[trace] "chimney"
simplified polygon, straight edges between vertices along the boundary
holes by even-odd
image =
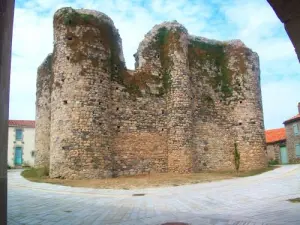
[[[298,104],[298,114],[300,114],[300,101]]]

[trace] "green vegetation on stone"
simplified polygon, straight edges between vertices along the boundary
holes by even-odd
[[[168,92],[168,91],[171,87],[171,76],[170,71],[173,64],[169,56],[168,55],[169,47],[170,43],[168,43],[168,39],[171,34],[169,30],[165,27],[160,27],[162,28],[159,28],[155,38],[156,41],[153,46],[159,53],[160,55],[160,59],[161,65],[162,67],[160,77],[162,78],[157,82],[162,82],[162,87],[158,88],[159,93],[158,96],[162,96]]]
[[[235,169],[237,173],[239,172],[240,164],[240,154],[237,147],[237,143],[235,141],[234,146],[234,155],[235,165]]]
[[[65,9],[63,12],[63,21],[65,25],[71,27],[79,25],[90,25],[98,27],[101,29],[101,40],[105,47],[110,50],[110,57],[107,62],[107,66],[110,67],[108,72],[110,73],[112,81],[115,81],[123,85],[124,85],[124,73],[126,73],[126,68],[125,63],[120,60],[120,53],[122,50],[119,45],[118,46],[120,37],[118,33],[114,29],[112,25],[100,19],[95,16],[90,14],[80,13],[72,9]]]
[[[162,79],[164,90],[169,90],[169,89],[171,86],[171,75],[169,71],[168,70],[164,70],[164,71],[162,75]]]
[[[64,10],[63,11],[63,20],[65,25],[75,26],[81,23],[85,23],[87,24],[91,23],[100,22],[98,18],[93,15],[89,14],[82,13],[78,13],[78,12],[72,9],[66,9]]]
[[[214,88],[220,88],[220,89],[224,96],[223,95],[224,98],[232,96],[233,90],[231,86],[232,79],[231,76],[230,72],[227,67],[227,59],[225,53],[225,45],[221,43],[210,43],[204,42],[200,40],[192,40],[190,45],[190,50],[195,51],[192,55],[193,59],[191,60],[196,61],[204,62],[208,61],[213,65],[214,65],[219,69],[220,73],[216,76],[211,78],[211,84],[212,84]],[[198,50],[202,52],[202,54],[197,54]]]
[[[165,27],[161,27],[163,28],[159,28],[158,31],[156,38],[157,38],[159,45],[159,46],[163,46],[167,43],[168,29]]]
[[[133,94],[137,94],[135,95],[141,96],[141,92],[138,85],[133,83],[130,84],[126,85],[125,84],[126,90],[127,92]]]

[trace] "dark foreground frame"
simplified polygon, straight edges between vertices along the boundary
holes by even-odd
[[[0,224],[7,225],[7,152],[8,130],[9,97],[10,76],[11,60],[12,34],[13,25],[14,9],[14,0],[0,0]]]
[[[298,0],[267,0],[273,9],[280,20],[284,25],[286,31],[295,49],[295,51],[298,57],[299,62],[300,60],[300,8],[300,1]]]

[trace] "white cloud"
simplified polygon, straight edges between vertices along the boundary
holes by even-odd
[[[262,90],[263,101],[263,105],[265,125],[267,129],[283,127],[282,123],[286,120],[290,118],[298,113],[297,109],[297,105],[300,100],[300,94],[299,90],[300,84],[300,76],[298,80],[290,79],[285,79],[275,82],[270,83],[263,85]]]
[[[272,9],[265,0],[255,0],[246,2],[238,0],[200,0],[196,1],[178,0],[155,0],[151,1],[133,0],[129,1],[117,0],[106,1],[86,0],[28,0],[21,5],[16,5],[14,28],[11,86],[10,119],[35,119],[35,85],[37,68],[53,47],[53,40],[52,21],[54,12],[61,7],[85,8],[94,9],[105,13],[112,18],[123,40],[123,50],[126,61],[127,67],[133,69],[134,65],[133,55],[147,32],[155,25],[166,20],[176,20],[186,26],[190,34],[202,36],[214,39],[226,40],[231,39],[240,39],[260,55],[264,111],[265,115],[265,123],[267,128],[281,126],[283,120],[292,115],[300,98],[298,91],[300,84],[299,72],[300,66],[292,45],[282,25]],[[272,103],[274,95],[281,102],[281,106]]]

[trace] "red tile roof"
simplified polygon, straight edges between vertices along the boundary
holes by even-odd
[[[24,127],[35,128],[35,121],[33,120],[9,120],[8,123],[9,126],[18,127]]]
[[[276,129],[266,130],[265,132],[266,140],[267,144],[274,143],[280,141],[285,141],[286,139],[286,133],[285,128],[278,128],[280,129]]]
[[[297,114],[297,115],[285,121],[284,120],[284,124],[291,122],[293,122],[299,120],[300,120],[300,114]]]

